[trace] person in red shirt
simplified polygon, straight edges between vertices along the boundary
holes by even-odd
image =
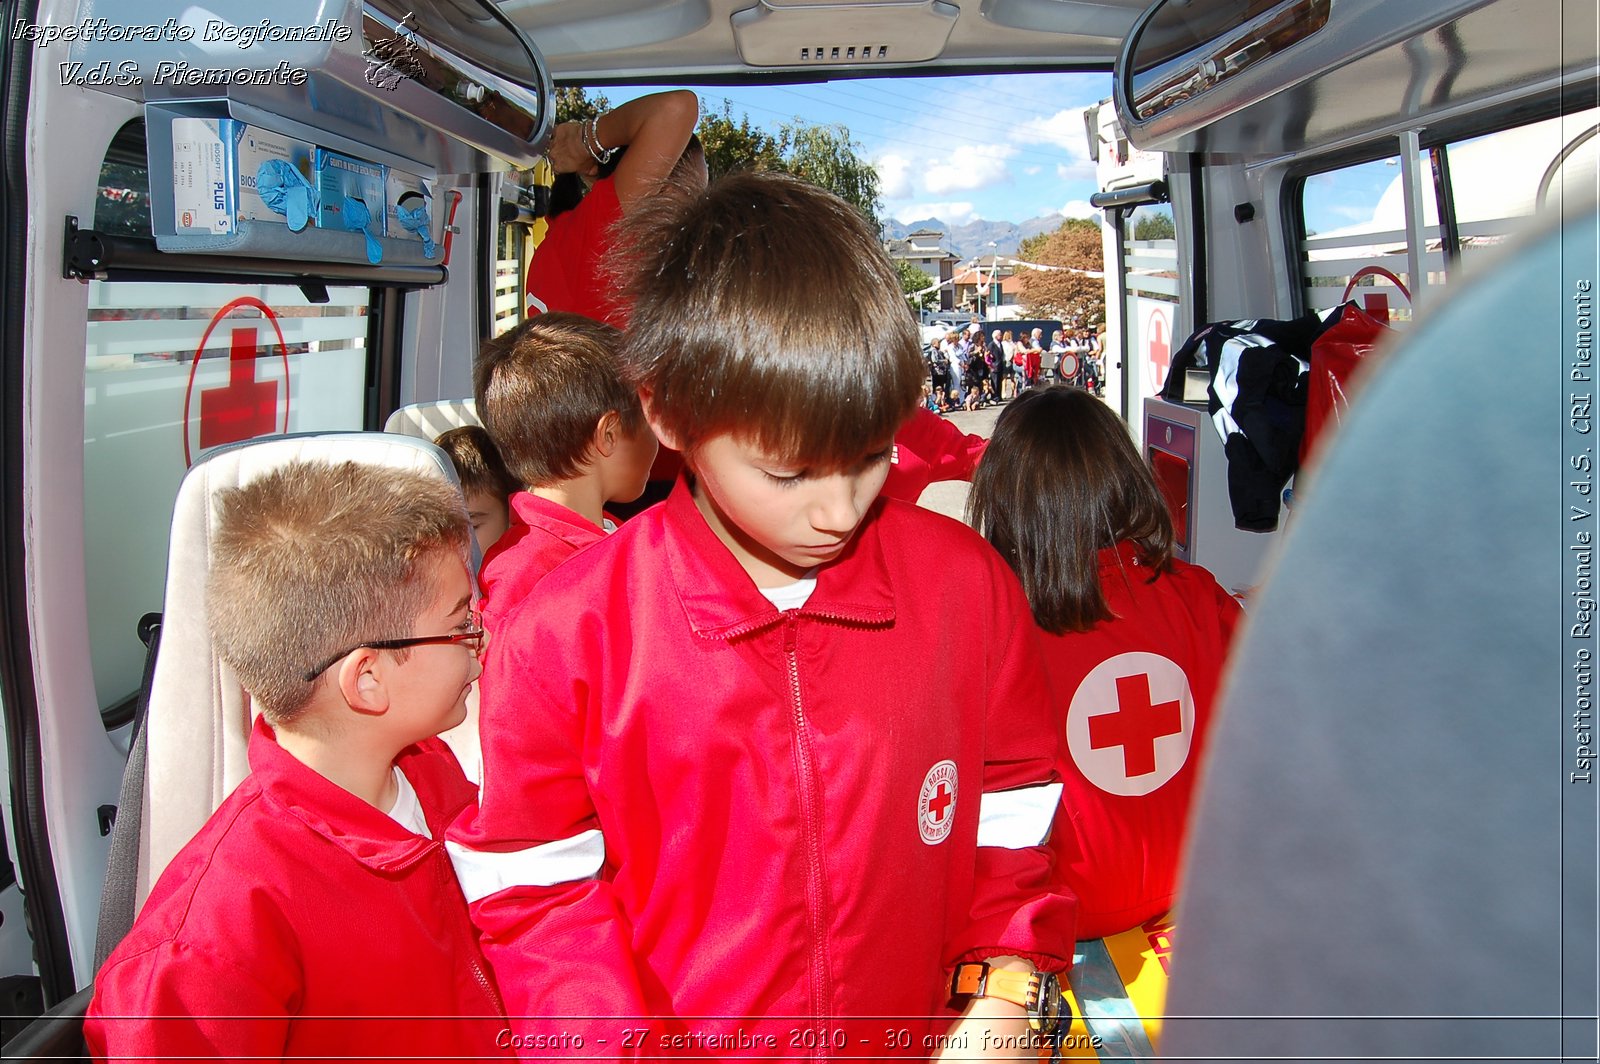
[[[1079,937],[1099,937],[1129,929],[1172,908],[1186,823],[1220,678],[1241,607],[1205,569],[1173,558],[1173,526],[1165,503],[1121,420],[1102,401],[1077,388],[1058,386],[1019,395],[1000,416],[969,496],[970,518],[1018,573],[1045,641],[1044,664],[1060,702],[1056,717],[1067,739],[1062,806],[1051,838],[1058,873],[1079,899]]]
[[[656,435],[684,452],[688,468],[670,497],[548,575],[490,641],[483,685],[484,787],[477,810],[454,827],[449,847],[524,1050],[534,1056],[928,1056],[943,1043],[957,1056],[1019,1056],[1036,1044],[1028,1020],[1053,1027],[1055,977],[1073,953],[1072,900],[1052,885],[1044,837],[1058,800],[1059,745],[1033,626],[1016,576],[962,523],[880,495],[894,434],[916,405],[924,374],[917,331],[877,236],[853,207],[814,186],[779,174],[737,174],[686,200],[659,204],[634,233],[642,259],[625,357]],[[948,579],[926,581],[929,556]]]
[[[705,156],[693,131],[699,119],[698,97],[690,90],[676,90],[639,97],[592,119],[555,125],[547,157],[557,175],[546,232],[531,261],[525,287],[529,314],[559,311],[578,313],[623,329],[627,326],[628,305],[612,275],[616,225],[673,179],[703,188],[706,180]]]
[[[890,456],[889,471],[880,494],[886,497],[915,503],[927,487],[934,482],[971,480],[988,443],[987,439],[976,434],[964,433],[956,425],[920,405],[896,434]]]
[[[94,1059],[457,1059],[495,1054],[504,1012],[441,842],[445,827],[475,795],[449,750],[434,735],[462,721],[484,632],[469,609],[468,528],[455,486],[423,474],[360,465],[305,462],[282,467],[222,496],[207,595],[208,624],[220,655],[235,671],[260,712],[248,749],[251,772],[161,874],[130,931],[99,970],[83,1033]]]
[[[510,332],[485,343],[475,368],[475,406],[513,478],[524,488],[510,495],[511,526],[484,558],[478,577],[484,623],[491,632],[551,569],[616,526],[604,513],[609,502],[631,502],[642,493],[658,444],[644,418],[637,392],[625,381],[619,356],[620,332],[614,327],[575,314],[552,313],[533,318]]]

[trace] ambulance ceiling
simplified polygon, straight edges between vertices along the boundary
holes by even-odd
[[[930,69],[994,70],[1075,67],[1111,68],[1126,34],[1150,0],[499,0],[499,9],[537,44],[557,81],[585,83],[642,79],[693,81],[756,75],[795,80]]]

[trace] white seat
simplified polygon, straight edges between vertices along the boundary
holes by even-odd
[[[175,501],[163,611],[163,630],[153,676],[146,723],[147,757],[134,904],[141,907],[156,877],[248,772],[246,747],[255,712],[231,669],[216,656],[206,622],[205,591],[216,519],[214,500],[219,491],[240,486],[294,460],[350,461],[421,472],[458,483],[448,457],[431,443],[387,433],[332,433],[264,438],[208,452],[187,472]]]
[[[384,432],[414,436],[431,441],[450,429],[466,426],[482,426],[476,411],[475,400],[469,398],[418,403],[401,407],[393,412],[385,422]]]

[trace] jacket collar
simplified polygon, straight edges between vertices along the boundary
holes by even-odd
[[[668,571],[693,631],[703,638],[732,639],[779,624],[783,615],[766,599],[724,543],[716,535],[694,503],[687,474],[679,478],[665,504],[660,509]],[[849,625],[888,626],[896,617],[893,589],[884,558],[881,531],[884,501],[876,501],[842,556],[817,571],[818,586],[797,615]]]
[[[517,491],[510,498],[513,521],[542,529],[575,546],[586,546],[604,535],[603,530],[572,509],[527,491]]]
[[[252,771],[265,798],[350,854],[357,861],[378,871],[397,872],[415,864],[441,844],[408,832],[386,814],[329,781],[299,761],[279,745],[270,726],[258,716],[250,738],[247,757]],[[431,814],[438,806],[422,773],[407,773],[426,813]],[[434,823],[434,816],[429,814],[429,827],[440,838],[447,823]],[[400,757],[401,764],[418,751],[411,746]]]

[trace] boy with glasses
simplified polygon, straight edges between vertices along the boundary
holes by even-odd
[[[260,710],[249,745],[250,773],[160,876],[132,929],[98,974],[84,1035],[96,1059],[192,1057],[215,1058],[468,1057],[493,1053],[503,1010],[442,846],[444,829],[475,793],[436,734],[461,722],[484,634],[470,605],[466,511],[453,485],[418,473],[358,465],[301,462],[270,473],[222,495],[207,593],[208,622],[216,646]]]

